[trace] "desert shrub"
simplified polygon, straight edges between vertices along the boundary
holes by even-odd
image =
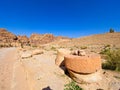
[[[77,48],[78,50],[79,47],[75,45],[74,44],[74,48]]]
[[[73,51],[73,48],[70,48],[70,51]]]
[[[82,46],[79,48],[83,49],[87,49],[87,46]]]
[[[67,84],[65,86],[64,90],[84,90],[78,86],[74,81],[72,81]]]
[[[109,33],[114,33],[114,29],[110,28]]]
[[[51,50],[56,51],[56,47],[53,47],[52,45]]]
[[[37,45],[32,45],[33,48],[37,48]],[[22,45],[22,47],[23,47],[23,46]]]
[[[4,47],[4,45],[0,44],[0,47]]]
[[[105,45],[103,49],[101,50],[100,54],[106,54],[110,53],[110,45]]]
[[[106,62],[102,64],[102,68],[104,69],[108,69],[118,71],[120,71],[120,49],[116,50],[106,49],[102,54],[106,55],[105,56]]]

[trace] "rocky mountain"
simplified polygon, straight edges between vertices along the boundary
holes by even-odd
[[[24,45],[30,44],[29,43],[29,38],[25,35],[23,36],[17,36],[18,40],[17,39],[18,43],[20,43]]]
[[[38,46],[42,44],[47,44],[51,42],[60,40],[61,39],[65,39],[68,37],[64,37],[60,36],[56,37],[52,34],[32,34],[29,39],[26,35],[22,36],[19,36],[21,35],[17,36],[15,35],[10,32],[9,33],[6,29],[0,28],[0,45],[4,46],[8,45],[6,46],[26,46],[24,45]]]
[[[12,33],[7,31],[6,29],[0,28],[0,45],[3,46],[11,46],[11,44],[16,43],[17,39],[17,36],[13,34]]]
[[[41,44],[46,44],[51,42],[55,40],[55,39],[54,35],[50,34],[32,34],[29,39],[30,40],[30,44],[33,46],[39,46]]]
[[[2,28],[0,28],[0,41],[5,42],[9,41],[7,42],[14,42],[12,41],[17,40],[17,36],[13,34]]]
[[[10,44],[10,46],[17,46],[24,45],[39,46],[45,44],[57,45],[57,46],[59,45],[61,47],[84,47],[95,48],[95,47],[97,48],[102,47],[106,45],[117,46],[115,47],[120,47],[120,32],[109,33],[99,34],[88,36],[83,37],[79,38],[72,38],[72,39],[65,37],[61,36],[57,36],[57,37],[52,34],[32,34],[29,39],[28,37],[24,35],[25,36],[17,36],[6,30],[2,28],[0,30],[0,45],[5,46],[6,44]]]

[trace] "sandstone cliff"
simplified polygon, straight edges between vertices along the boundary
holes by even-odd
[[[46,44],[51,42],[55,40],[55,37],[51,34],[32,34],[29,39],[30,40],[30,44],[33,46],[39,46],[41,44]]]
[[[0,45],[3,46],[8,46],[6,47],[12,46],[13,43],[16,43],[17,39],[17,36],[13,34],[12,33],[7,31],[6,29],[0,28]]]

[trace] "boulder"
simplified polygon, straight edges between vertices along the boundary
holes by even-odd
[[[58,50],[57,51],[57,56],[55,60],[55,64],[59,66],[64,66],[64,57],[65,55],[69,55],[70,53],[70,51],[65,49],[60,49]]]
[[[65,58],[65,67],[70,70],[77,73],[86,73],[84,74],[89,73],[93,73],[101,69],[101,59],[100,55],[96,54],[88,54],[90,55],[82,56],[69,55],[65,56],[64,60]]]
[[[69,74],[72,79],[78,83],[83,84],[88,84],[97,82],[103,79],[102,78],[101,70],[98,71],[91,74],[79,74],[74,72],[70,70],[68,70]]]
[[[33,55],[43,54],[43,51],[37,49],[33,51],[32,54]]]

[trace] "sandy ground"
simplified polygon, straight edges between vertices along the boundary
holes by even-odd
[[[30,58],[24,59],[21,58],[21,53],[25,53],[21,51],[19,51],[15,48],[3,48],[5,49],[0,49],[0,90],[62,90],[64,89],[64,85],[68,83],[70,80],[70,78],[64,74],[64,71],[54,64],[55,62],[54,63],[56,56],[54,54],[54,53],[45,52],[45,54],[40,55],[36,55]]]
[[[70,80],[70,78],[66,75],[65,75],[63,70],[57,66],[55,65],[55,61],[56,55],[54,55],[54,52],[48,51],[47,52],[43,52],[45,53],[40,55],[35,55],[31,58],[23,59],[21,59],[21,61],[23,64],[27,72],[27,77],[30,85],[32,89],[30,90],[64,90],[64,85],[68,83]]]
[[[0,90],[30,90],[28,86],[25,74],[24,69],[18,58],[17,50],[14,48],[3,48],[5,49],[0,49]]]
[[[44,51],[44,54],[34,55],[31,57],[24,59],[21,58],[21,55],[24,53],[28,51],[29,53],[32,51],[27,50],[27,51],[21,50],[14,48],[3,48],[5,49],[0,49],[0,90],[64,90],[64,85],[68,83],[71,79],[66,75],[65,75],[63,70],[62,69],[55,65],[56,51]],[[98,82],[89,84],[84,83],[79,85],[86,90],[119,90],[120,88],[120,73],[111,71],[103,70],[102,71],[102,80]]]

